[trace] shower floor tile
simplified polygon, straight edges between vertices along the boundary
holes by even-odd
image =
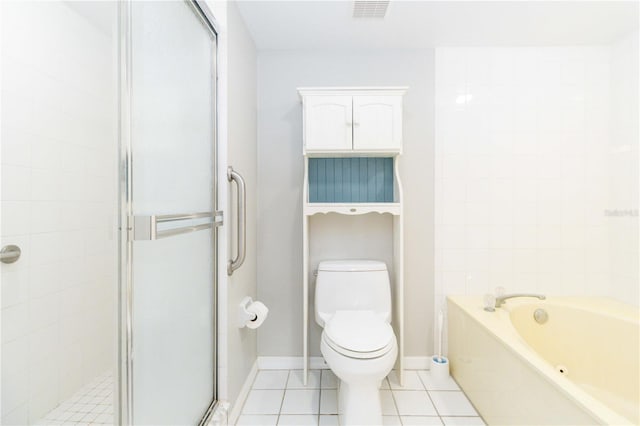
[[[114,382],[112,372],[107,372],[97,377],[68,399],[60,404],[35,424],[38,426],[61,425],[114,425],[114,419],[113,402]]]

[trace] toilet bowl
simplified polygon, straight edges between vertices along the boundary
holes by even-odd
[[[338,391],[338,407],[339,421],[342,426],[382,425],[381,399],[379,390],[381,382],[392,369],[398,353],[397,341],[390,323],[391,315],[391,297],[389,277],[385,262],[367,260],[320,261],[316,284],[315,313],[316,321],[323,329],[320,344],[321,352],[327,364],[340,381]]]
[[[369,311],[338,311],[327,323],[321,338],[321,352],[329,367],[340,380],[340,386],[338,392],[338,409],[341,425],[382,425],[382,416],[379,388],[382,380],[386,377],[392,368],[398,353],[396,338],[389,324]]]

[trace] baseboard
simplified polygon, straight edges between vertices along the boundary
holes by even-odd
[[[247,397],[250,391],[259,369],[259,362],[260,361],[256,360],[253,365],[235,401],[233,402],[228,420],[228,425],[235,425],[241,413],[242,408]]]
[[[297,369],[304,369],[303,357],[276,357],[264,356],[262,357],[258,357],[257,363],[260,370],[274,370]],[[418,357],[404,357],[404,368],[408,370],[420,370],[429,369],[430,363],[430,356],[420,356]],[[322,357],[309,357],[309,365],[310,369],[328,369],[328,366]]]
[[[405,370],[426,370],[430,368],[430,356],[407,356],[403,358],[403,365]]]
[[[304,367],[303,357],[273,357],[268,356],[264,357],[258,357],[258,368],[261,370],[272,370],[295,369],[303,369]],[[309,357],[309,367],[312,369],[327,369],[329,368],[322,357]]]

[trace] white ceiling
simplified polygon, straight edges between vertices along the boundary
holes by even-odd
[[[251,1],[239,0],[238,7],[259,49],[309,49],[418,48],[441,46],[503,45],[508,46],[539,45],[564,45],[608,43],[638,27],[639,1],[408,1],[392,0],[385,19],[352,19],[353,1]]]

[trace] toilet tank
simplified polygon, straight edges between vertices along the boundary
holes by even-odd
[[[315,293],[315,314],[316,322],[323,327],[326,320],[339,310],[369,310],[378,313],[385,321],[390,322],[391,318],[391,294],[389,276],[385,262],[370,260],[334,260],[334,261],[321,261],[318,266]]]

